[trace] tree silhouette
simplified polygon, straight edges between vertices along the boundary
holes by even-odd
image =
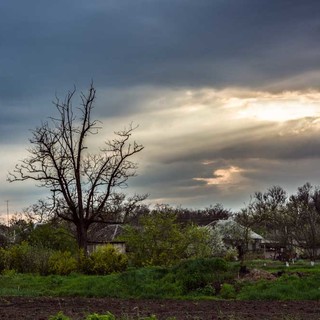
[[[87,247],[87,235],[89,227],[94,223],[102,222],[108,219],[106,212],[108,207],[115,197],[116,192],[125,187],[128,179],[136,174],[137,164],[131,160],[132,156],[143,150],[143,146],[134,141],[130,142],[132,134],[135,128],[131,125],[127,128],[115,133],[115,138],[108,140],[98,154],[93,154],[88,151],[88,137],[97,134],[100,128],[100,121],[92,119],[92,112],[96,96],[96,91],[92,83],[87,94],[80,93],[81,103],[78,109],[73,108],[72,101],[77,90],[74,89],[67,94],[65,100],[61,102],[57,97],[54,103],[59,116],[51,118],[32,131],[31,146],[28,150],[29,156],[18,163],[7,179],[12,182],[16,181],[33,180],[37,182],[38,186],[50,189],[52,199],[52,213],[58,217],[75,225],[78,245],[86,251]]]

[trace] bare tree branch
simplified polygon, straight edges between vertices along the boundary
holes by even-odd
[[[137,164],[131,160],[133,156],[143,150],[143,146],[135,141],[131,142],[131,136],[136,128],[131,125],[126,129],[115,133],[115,138],[106,142],[105,147],[101,149],[99,154],[88,154],[87,149],[87,138],[98,133],[100,128],[98,120],[93,120],[91,116],[96,96],[96,91],[92,83],[87,94],[80,93],[81,103],[80,107],[74,110],[72,102],[76,92],[76,88],[68,92],[63,102],[56,97],[54,104],[57,110],[57,117],[52,117],[46,122],[32,131],[31,146],[28,150],[29,156],[21,161],[8,176],[9,182],[31,180],[36,181],[39,186],[47,188],[51,191],[54,205],[54,214],[64,220],[74,223],[76,227],[79,246],[86,249],[87,243],[87,231],[92,223],[105,220],[106,212],[110,202],[114,200],[113,196],[118,190],[126,187],[128,179],[136,175]],[[135,198],[136,202],[132,200],[130,203],[137,203],[139,198]]]

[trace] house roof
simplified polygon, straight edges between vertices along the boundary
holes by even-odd
[[[208,226],[212,226],[219,225],[224,226],[228,224],[232,226],[232,225],[237,226],[244,229],[244,226],[241,225],[235,221],[234,220],[233,218],[228,218],[230,219],[224,220],[214,221],[208,224]],[[250,229],[249,230],[249,237],[253,240],[264,240],[264,238],[260,235]]]
[[[97,223],[91,227],[88,233],[88,242],[100,243],[109,242],[114,242],[117,237],[122,234],[123,229],[123,225],[119,224],[99,224]]]

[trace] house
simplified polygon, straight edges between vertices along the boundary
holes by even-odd
[[[207,227],[213,227],[218,229],[222,236],[224,242],[227,247],[235,247],[240,249],[241,247],[247,251],[255,252],[259,253],[263,252],[265,240],[262,236],[258,234],[249,228],[239,224],[231,217],[225,220],[214,221],[208,224]]]
[[[109,224],[97,223],[91,227],[88,233],[88,252],[90,253],[96,250],[97,247],[102,246],[107,244],[111,244],[121,253],[126,253],[126,245],[124,241],[117,241],[116,238],[122,233],[123,229],[123,225],[119,224]]]

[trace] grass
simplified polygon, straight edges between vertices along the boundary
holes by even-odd
[[[269,261],[265,267],[263,261],[253,261],[247,264],[249,268],[260,268],[271,272],[286,271],[282,276],[273,281],[260,280],[253,283],[248,281],[237,281],[237,272],[239,265],[235,263],[229,264],[227,268],[221,267],[212,269],[209,262],[208,267],[202,269],[204,262],[200,260],[181,264],[172,268],[153,267],[137,269],[130,269],[122,273],[103,276],[96,276],[73,274],[66,276],[59,276],[55,275],[45,276],[26,274],[17,274],[12,271],[7,272],[0,276],[0,296],[70,296],[130,298],[164,298],[187,299],[226,299],[251,300],[320,300],[320,263],[312,267],[306,262],[300,262],[287,268],[283,263]]]
[[[285,263],[280,261],[266,260],[252,260],[254,261],[249,261],[247,264],[248,268],[250,269],[254,268],[261,269],[271,272],[285,271],[286,272],[296,272],[309,273],[307,274],[314,273],[320,273],[320,262],[316,262],[314,266],[312,267],[311,268],[310,261],[306,260],[299,260],[294,263],[295,264],[291,263],[290,262],[289,267],[286,267]]]
[[[159,276],[157,268],[146,268],[132,271],[128,271],[121,274],[113,274],[106,276],[95,276],[75,274],[67,276],[59,276],[55,275],[47,276],[43,276],[27,274],[13,274],[0,276],[0,296],[73,296],[96,297],[137,298],[150,298],[173,297],[180,294],[179,286],[166,280]]]
[[[122,273],[103,276],[94,276],[75,274],[67,276],[60,276],[54,275],[48,276],[44,276],[25,274],[17,274],[12,271],[7,272],[0,277],[0,296],[73,296],[96,297],[137,298],[188,298],[193,299],[198,298],[213,298],[214,291],[211,285],[214,281],[218,281],[222,283],[226,278],[232,279],[235,275],[225,262],[218,259],[195,260],[184,262],[172,268],[151,267],[138,269],[130,269]]]
[[[263,280],[253,283],[247,283],[243,285],[237,296],[237,299],[244,300],[316,300],[320,299],[320,274],[312,274],[312,275],[301,278],[295,275],[284,275],[274,281],[269,281]]]

